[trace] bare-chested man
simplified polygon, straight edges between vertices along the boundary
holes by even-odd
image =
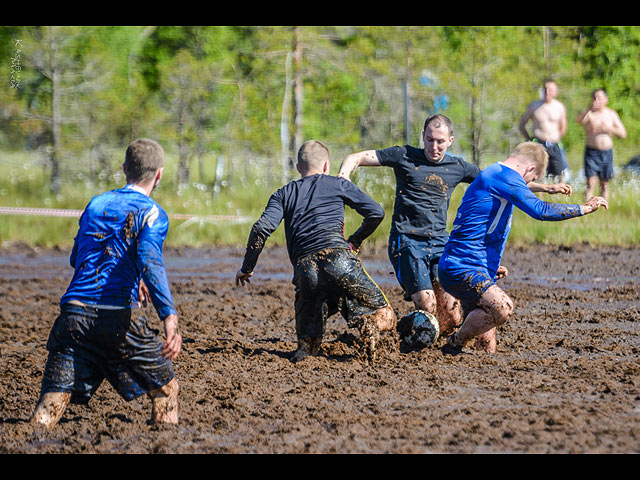
[[[592,198],[597,181],[600,181],[601,196],[608,201],[609,197],[609,182],[614,175],[613,164],[613,135],[626,139],[626,130],[618,114],[612,109],[607,106],[608,98],[604,89],[597,89],[592,94],[592,102],[589,108],[578,116],[577,121],[584,127],[586,136],[586,145],[584,157],[584,169],[587,180],[586,200]]]
[[[563,104],[556,99],[559,91],[557,84],[552,79],[544,82],[544,97],[529,104],[528,108],[521,118],[519,126],[520,131],[526,140],[542,144],[547,151],[549,158],[546,174],[559,182],[563,182],[565,170],[569,167],[561,140],[567,131],[566,109]],[[533,135],[529,134],[526,125],[531,120],[533,124]]]

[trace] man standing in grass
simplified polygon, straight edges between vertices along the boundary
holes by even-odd
[[[597,89],[592,94],[592,100],[590,108],[580,114],[576,120],[584,127],[586,138],[586,144],[584,156],[584,172],[587,179],[586,200],[592,198],[598,179],[600,182],[600,193],[608,202],[609,196],[609,182],[614,176],[613,153],[613,135],[626,139],[626,130],[618,114],[607,106],[608,98],[604,89]]]
[[[151,421],[155,423],[178,423],[178,387],[172,362],[181,350],[182,340],[162,257],[162,249],[169,227],[167,213],[149,196],[163,176],[164,150],[154,140],[138,139],[127,148],[123,165],[127,185],[123,188],[98,195],[90,201],[81,217],[70,260],[75,273],[60,303],[61,313],[54,322],[47,344],[49,354],[42,381],[41,396],[31,419],[32,423],[52,428],[59,422],[69,402],[87,404],[105,378],[127,402],[144,394],[152,399]],[[163,322],[167,340],[163,343],[144,315],[134,312],[140,303],[145,304],[149,297]]]
[[[583,205],[574,205],[546,202],[539,199],[528,189],[529,184],[544,174],[548,158],[546,151],[539,143],[526,142],[517,146],[505,161],[491,165],[482,171],[466,191],[456,216],[451,234],[440,259],[439,276],[443,288],[461,301],[465,318],[459,329],[449,337],[444,352],[459,353],[464,345],[476,337],[476,348],[492,353],[496,351],[496,328],[509,320],[514,308],[513,302],[507,294],[495,284],[497,280],[507,275],[507,270],[500,264],[511,226],[513,207],[517,207],[535,219],[546,221],[559,221],[592,213],[600,207],[609,208],[606,200],[600,197],[593,197]]]

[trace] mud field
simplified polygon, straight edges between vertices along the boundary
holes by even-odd
[[[184,336],[183,350],[175,365],[180,388],[180,424],[160,427],[149,425],[150,401],[145,397],[126,403],[105,382],[87,406],[69,406],[60,424],[51,432],[31,428],[28,419],[37,400],[46,355],[45,342],[72,271],[67,265],[68,252],[31,250],[16,247],[0,251],[0,453],[636,453],[640,452],[640,249],[569,247],[508,248],[503,263],[511,273],[500,285],[516,300],[515,318],[499,330],[497,354],[471,352],[456,356],[444,355],[437,346],[423,351],[385,351],[373,367],[359,363],[354,346],[357,336],[338,315],[330,318],[321,354],[293,365],[289,359],[295,349],[291,271],[283,248],[265,249],[251,285],[242,289],[232,284],[243,251],[228,249],[166,251],[165,257]],[[403,301],[383,250],[362,253],[367,270],[383,289],[400,316],[409,312],[410,304]]]

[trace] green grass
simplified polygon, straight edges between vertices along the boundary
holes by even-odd
[[[168,153],[165,178],[153,195],[169,214],[185,213],[201,217],[187,221],[172,219],[166,245],[202,247],[219,245],[244,246],[252,224],[261,214],[269,197],[280,185],[264,183],[259,172],[242,169],[242,176],[236,174],[233,186],[222,186],[214,195],[212,186],[213,172],[193,172],[194,178],[205,178],[201,183],[194,182],[179,191],[173,180],[174,158]],[[610,210],[600,210],[591,215],[560,222],[543,222],[534,220],[516,209],[508,245],[548,244],[567,245],[579,244],[632,246],[640,244],[640,179],[624,172],[613,180]],[[72,209],[82,209],[92,196],[104,191],[122,186],[125,180],[118,170],[95,181],[89,181],[86,174],[67,175],[61,192],[55,196],[49,189],[49,173],[34,156],[26,153],[0,154],[0,206]],[[0,247],[19,242],[35,247],[71,247],[77,228],[77,218],[0,215]],[[367,242],[371,246],[382,247],[386,245],[393,207],[395,183],[391,169],[381,168],[369,168],[356,171],[352,179],[385,208],[386,216],[381,225]],[[544,200],[568,203],[583,203],[585,186],[574,182],[574,194],[570,197],[542,195]],[[454,191],[449,212],[449,228],[467,186],[462,184]],[[345,219],[345,235],[349,234],[359,227],[361,217],[347,207]],[[231,215],[247,217],[249,221],[242,223],[206,220],[208,215]],[[285,244],[282,224],[269,240],[270,245]],[[336,174],[338,163],[332,166],[332,173]],[[579,169],[572,165],[574,172]]]

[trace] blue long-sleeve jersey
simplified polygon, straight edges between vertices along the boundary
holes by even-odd
[[[104,193],[92,198],[81,216],[70,259],[74,274],[66,292],[61,299],[60,304],[75,300],[86,304],[130,308],[137,307],[140,280],[144,280],[149,291],[152,302],[161,319],[176,313],[163,261],[163,243],[168,232],[169,223],[167,214],[157,203],[134,186],[129,185],[123,188]]]
[[[534,219],[546,221],[558,221],[582,215],[580,205],[561,204],[542,201],[532,193],[521,175],[509,167],[496,163],[483,170],[466,191],[454,221],[452,231],[444,250],[444,256],[454,257],[457,262],[466,265],[484,267],[494,277],[499,267],[511,226],[514,205]]]

